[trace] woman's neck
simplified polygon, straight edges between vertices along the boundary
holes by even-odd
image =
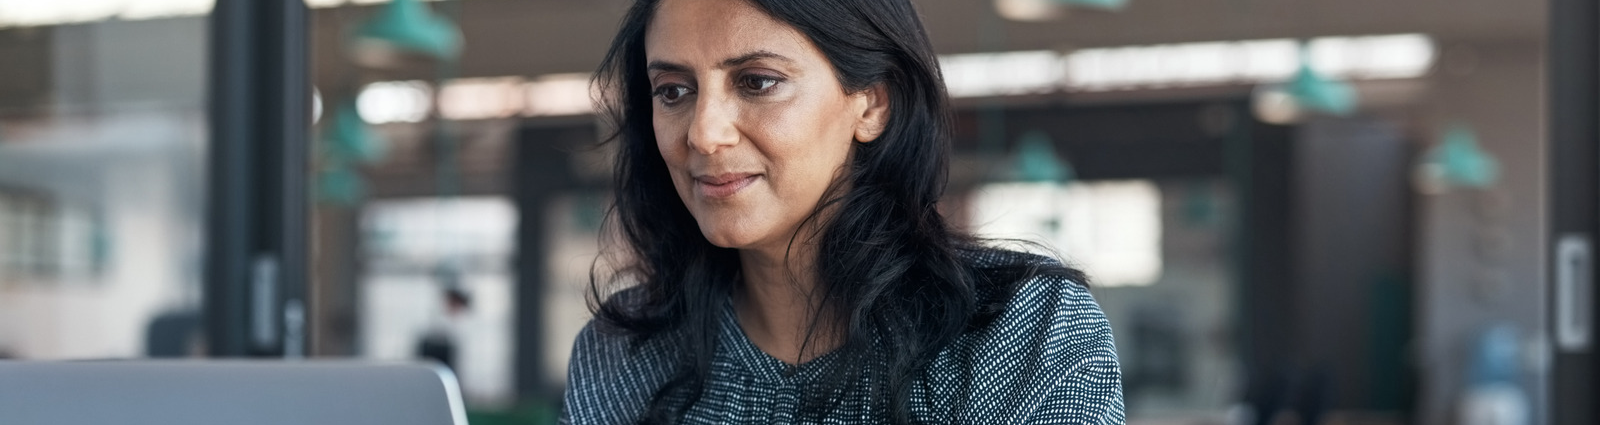
[[[819,324],[815,335],[808,335],[821,303],[814,291],[818,287],[815,269],[816,250],[808,244],[797,242],[792,253],[786,246],[782,251],[762,250],[740,250],[743,283],[734,296],[734,304],[741,328],[753,343],[764,352],[787,363],[794,364],[803,363],[831,350],[837,345],[827,330],[832,328],[825,322]],[[808,336],[813,339],[807,344]]]

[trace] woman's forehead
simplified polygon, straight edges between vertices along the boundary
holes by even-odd
[[[821,54],[804,35],[792,26],[775,19],[756,6],[744,0],[663,0],[647,29],[645,43],[645,53],[651,62],[669,62],[697,68],[706,67],[717,67],[725,62],[759,52],[767,52],[798,61],[809,59],[822,59]]]

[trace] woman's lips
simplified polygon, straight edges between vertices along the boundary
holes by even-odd
[[[696,185],[702,194],[710,198],[725,198],[730,197],[756,181],[760,176],[759,174],[741,173],[730,173],[726,174],[701,176],[695,177]]]

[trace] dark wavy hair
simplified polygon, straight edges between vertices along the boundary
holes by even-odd
[[[808,335],[823,331],[841,342],[819,388],[807,389],[801,417],[820,417],[845,397],[870,396],[883,421],[910,423],[908,402],[912,383],[938,353],[964,332],[989,325],[1024,281],[1039,274],[1057,274],[1085,284],[1082,273],[1037,257],[1011,255],[998,262],[973,261],[985,249],[979,241],[951,227],[936,208],[945,188],[951,144],[952,118],[937,60],[915,9],[908,0],[745,0],[806,35],[831,63],[843,88],[851,94],[881,84],[889,97],[889,121],[877,141],[854,144],[846,179],[827,193],[807,220],[817,220],[823,210],[832,209],[814,235],[791,235],[791,243],[803,237],[817,246],[815,299],[820,306]],[[718,247],[707,241],[675,190],[657,146],[652,124],[652,95],[646,71],[645,35],[661,0],[637,0],[627,13],[596,77],[601,107],[617,130],[608,141],[618,144],[614,167],[615,202],[610,213],[626,247],[624,272],[609,279],[591,275],[592,295],[599,301],[602,281],[628,281],[634,286],[593,306],[599,327],[631,336],[637,345],[655,338],[671,338],[679,367],[674,378],[656,393],[641,423],[675,423],[699,397],[709,374],[723,302],[740,282],[740,261],[736,250]],[[863,380],[871,394],[853,393]]]

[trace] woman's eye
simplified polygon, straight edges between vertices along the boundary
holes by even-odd
[[[653,94],[655,97],[660,98],[663,103],[671,105],[681,101],[683,97],[688,96],[691,92],[688,87],[680,85],[665,85],[657,88]]]
[[[777,84],[780,79],[759,75],[748,75],[740,78],[740,86],[746,90],[752,92],[764,92]]]

